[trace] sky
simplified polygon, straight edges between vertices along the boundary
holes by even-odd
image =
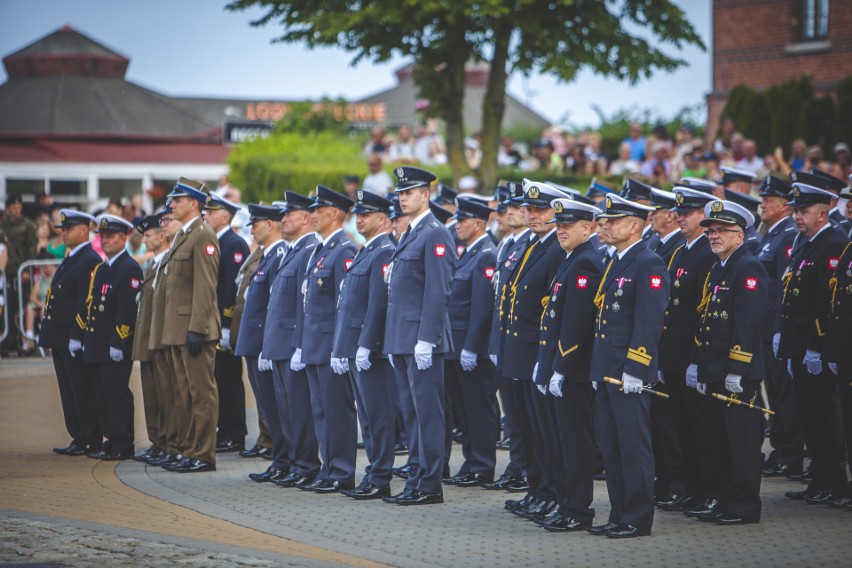
[[[126,79],[169,96],[280,100],[334,98],[357,99],[395,86],[394,71],[408,62],[400,56],[382,65],[365,62],[351,67],[352,55],[339,48],[309,49],[299,44],[272,44],[278,30],[275,26],[256,28],[248,24],[260,11],[235,13],[224,10],[228,0],[0,0],[0,56],[4,57],[67,24],[130,59]],[[673,73],[659,73],[634,85],[582,72],[574,82],[564,85],[545,75],[511,76],[507,91],[551,121],[574,127],[598,125],[597,105],[607,117],[620,110],[652,109],[654,115],[671,118],[684,106],[702,105],[711,86],[710,53],[711,2],[707,0],[674,0],[684,11],[709,50],[705,51],[692,47],[679,51],[663,45],[665,51],[690,63]],[[4,67],[0,73],[0,84],[8,79]]]

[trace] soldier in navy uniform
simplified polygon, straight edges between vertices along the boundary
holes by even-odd
[[[356,255],[346,274],[341,286],[332,352],[332,358],[346,359],[353,379],[353,388],[368,464],[359,487],[341,490],[344,495],[360,500],[379,499],[390,495],[390,484],[395,453],[397,393],[393,369],[383,352],[387,306],[387,286],[385,279],[394,247],[387,233],[389,222],[387,218],[391,203],[380,195],[366,191],[357,191],[357,201],[352,209],[359,233],[366,239],[364,246]]]
[[[234,311],[237,290],[236,279],[240,268],[251,253],[246,241],[231,229],[231,221],[240,207],[213,193],[204,208],[204,220],[216,233],[220,249],[220,257],[217,290],[217,304],[220,314],[222,329],[221,345],[216,351],[214,374],[219,395],[219,409],[217,425],[217,452],[237,452],[243,449],[247,432],[245,406],[245,395],[242,377],[242,360],[233,354],[233,347],[230,341],[230,326]]]
[[[677,217],[677,213],[673,210],[676,206],[676,195],[671,192],[652,188],[651,206],[655,208],[652,220],[652,227],[658,237],[650,248],[660,256],[664,263],[668,266],[670,260],[675,251],[684,243],[685,239],[681,232]]]
[[[599,382],[596,410],[597,435],[603,458],[611,510],[608,523],[587,529],[590,533],[615,538],[631,538],[650,534],[654,510],[654,464],[651,443],[650,398],[642,393],[644,383],[656,383],[658,379],[657,349],[669,295],[669,275],[661,259],[640,242],[642,228],[652,208],[615,196],[607,196],[606,210],[597,217],[604,219],[601,235],[603,241],[616,247],[617,253],[607,268],[595,299],[599,312],[595,326],[591,373],[592,380]],[[622,381],[621,388],[603,381],[604,376]]]
[[[87,327],[83,339],[83,360],[93,365],[97,392],[100,426],[105,439],[101,450],[87,454],[89,458],[105,460],[122,460],[134,456],[134,405],[129,383],[133,362],[131,358],[132,344],[131,336],[135,329],[137,312],[136,301],[141,288],[142,274],[140,266],[125,250],[127,234],[134,226],[121,218],[109,214],[98,217],[98,229],[102,249],[107,259],[95,267],[89,289]]]
[[[550,204],[555,199],[565,198],[570,199],[570,195],[546,184],[524,180],[524,206],[528,208],[530,228],[535,235],[516,269],[504,283],[505,291],[501,296],[502,345],[498,354],[498,367],[502,375],[513,379],[512,384],[518,411],[518,423],[527,464],[527,475],[530,488],[528,494],[520,500],[507,500],[505,506],[512,513],[534,520],[544,520],[556,507],[555,456],[546,452],[550,445],[549,408],[546,382],[535,385],[541,319],[547,311],[551,284],[564,257],[564,251],[560,248],[555,227],[547,222],[555,216]]]
[[[812,457],[811,468],[812,481],[805,490],[786,492],[788,498],[807,501],[812,504],[823,504],[845,493],[846,473],[841,459],[839,423],[841,419],[834,399],[838,378],[826,364],[822,354],[831,303],[832,291],[829,282],[839,265],[839,259],[846,243],[841,232],[834,229],[828,216],[831,202],[834,196],[831,192],[801,183],[794,183],[790,205],[794,208],[794,218],[802,244],[793,250],[791,260],[783,277],[780,332],[778,356],[789,362],[797,395],[797,400],[805,441]]]
[[[68,209],[61,209],[59,228],[68,253],[55,272],[46,296],[41,330],[39,336],[39,347],[50,349],[58,384],[66,428],[71,438],[69,445],[62,448],[54,448],[54,452],[64,455],[79,455],[99,451],[101,447],[102,436],[99,424],[94,387],[90,378],[94,373],[79,354],[86,321],[86,304],[92,269],[102,261],[89,242],[89,226],[96,219],[86,213]]]
[[[694,382],[687,382],[686,371],[689,366],[694,334],[698,323],[697,309],[703,296],[703,287],[711,267],[716,261],[700,224],[704,219],[704,206],[715,199],[711,194],[677,185],[673,189],[676,197],[675,209],[684,243],[674,252],[667,265],[671,286],[659,347],[659,382],[656,388],[671,397],[665,401],[652,400],[652,429],[656,476],[655,489],[657,506],[666,511],[705,511],[708,500],[715,499],[720,490],[718,464],[702,450],[715,435],[710,424],[716,413],[715,402],[696,392]]]
[[[420,168],[402,167],[395,170],[398,181],[396,190],[400,197],[401,208],[410,217],[410,223],[392,257],[388,273],[389,290],[384,349],[394,367],[400,403],[407,429],[410,459],[418,465],[416,473],[407,479],[405,491],[382,499],[387,502],[403,505],[417,505],[443,503],[442,476],[445,461],[444,366],[445,354],[453,349],[448,310],[450,289],[456,262],[454,243],[448,231],[429,210],[430,184],[436,179],[434,175]]]
[[[256,398],[259,410],[263,415],[271,434],[273,454],[272,462],[263,473],[249,473],[249,478],[257,482],[270,482],[277,479],[283,479],[290,471],[290,441],[284,431],[277,403],[272,371],[272,361],[263,355],[264,335],[267,322],[270,290],[278,272],[280,262],[286,251],[286,245],[282,238],[281,211],[278,207],[249,204],[251,233],[258,245],[263,248],[263,256],[257,266],[245,294],[245,304],[234,354],[245,358],[249,381]]]
[[[464,246],[464,251],[457,263],[450,291],[449,312],[453,338],[453,350],[447,353],[445,360],[445,385],[448,403],[458,405],[454,414],[459,417],[458,426],[463,433],[462,447],[464,461],[456,475],[448,479],[445,483],[464,487],[480,485],[493,482],[496,462],[496,446],[498,431],[496,394],[498,383],[496,370],[488,355],[488,340],[492,321],[494,290],[492,284],[496,263],[496,250],[486,231],[486,224],[493,210],[477,199],[458,197],[455,217],[458,242]],[[448,470],[452,441],[449,419],[447,425],[445,462]]]
[[[751,213],[754,218],[759,220],[758,211],[762,200],[757,199],[746,193],[741,193],[725,188],[723,192],[724,199],[738,204],[745,208]],[[757,221],[756,223],[746,229],[745,243],[752,254],[756,255],[760,252],[762,238],[757,229]]]
[[[813,178],[809,181],[799,179],[800,181],[831,192],[836,196],[830,205],[829,218],[834,225],[841,225],[845,226],[847,231],[849,230],[848,221],[846,217],[845,212],[841,210],[838,197],[842,197],[838,194],[847,188],[847,182],[819,169],[811,169],[810,173]],[[846,192],[847,197],[849,192]]]
[[[278,262],[277,273],[273,282],[268,303],[267,322],[263,334],[263,357],[271,361],[275,395],[280,425],[290,445],[290,466],[288,475],[270,480],[275,484],[284,487],[299,487],[313,483],[320,469],[319,451],[311,407],[311,392],[304,365],[291,369],[290,362],[295,350],[294,342],[297,327],[304,316],[304,298],[302,286],[307,270],[307,263],[317,243],[309,208],[313,203],[313,199],[287,190],[281,207],[283,235],[288,244],[286,253]]]
[[[769,437],[773,449],[766,461],[763,474],[767,476],[798,475],[802,473],[804,441],[799,420],[793,383],[785,363],[775,357],[780,337],[775,331],[780,324],[781,279],[792,255],[793,242],[798,232],[791,216],[792,210],[787,204],[791,186],[785,180],[772,176],[766,176],[759,187],[762,203],[760,210],[760,218],[766,230],[757,255],[767,273],[767,307],[763,329],[764,357],[766,366],[765,383],[770,408],[775,412],[769,422]]]
[[[652,194],[652,188],[648,185],[631,178],[626,178],[623,183],[620,196],[625,199],[644,206],[651,206]],[[647,216],[645,225],[642,232],[641,238],[651,250],[655,250],[659,237],[652,229],[652,224],[653,212]]]
[[[705,206],[705,218],[700,224],[706,228],[711,248],[718,261],[713,265],[703,290],[701,318],[695,337],[696,348],[691,356],[696,366],[698,391],[722,395],[762,406],[760,398],[760,383],[765,373],[761,334],[767,302],[767,274],[762,264],[750,251],[745,241],[747,229],[754,225],[754,218],[749,210],[733,201],[713,201]],[[721,525],[735,525],[759,522],[761,513],[760,486],[763,457],[761,452],[763,423],[761,413],[739,405],[717,404],[716,411],[719,417],[715,443],[705,448],[720,465],[722,477],[718,506],[712,511],[696,515],[699,520],[716,522]]]
[[[507,209],[506,223],[511,232],[498,249],[496,270],[492,280],[495,296],[489,343],[489,357],[498,369],[500,398],[504,415],[504,440],[498,443],[498,447],[509,450],[509,461],[503,474],[492,483],[483,485],[484,489],[499,490],[507,490],[513,492],[526,491],[529,486],[526,480],[526,463],[518,418],[517,402],[512,388],[513,378],[504,376],[499,372],[498,357],[503,336],[501,329],[508,315],[508,311],[501,315],[500,305],[501,297],[505,299],[507,290],[506,283],[513,273],[525,252],[532,234],[529,228],[528,209],[522,206],[524,195],[522,182],[507,182],[508,196],[505,202]]]
[[[595,393],[589,374],[592,346],[595,311],[594,299],[603,271],[600,255],[588,240],[596,226],[593,216],[600,211],[592,205],[566,199],[557,199],[552,202],[555,215],[551,222],[556,224],[559,243],[566,255],[550,287],[548,309],[542,318],[537,383],[547,385],[551,396],[552,411],[550,428],[558,445],[549,450],[556,456],[556,498],[559,508],[542,521],[542,527],[551,532],[576,531],[590,527],[595,511],[590,507],[592,502],[596,451],[594,425]]]
[[[311,206],[314,228],[320,240],[308,261],[304,284],[304,318],[296,328],[295,349],[290,365],[305,364],[310,387],[313,418],[322,464],[319,474],[314,482],[298,488],[319,493],[331,493],[353,488],[357,448],[356,413],[348,361],[332,357],[332,351],[338,299],[342,282],[358,250],[342,229],[343,220],[353,203],[349,197],[318,184],[316,198]]]
[[[399,199],[398,195],[394,194],[388,196],[391,202],[391,207],[389,215],[389,219],[391,223],[391,229],[390,234],[395,247],[398,243],[400,238],[407,228],[409,220],[407,213],[403,212],[399,204]]]
[[[823,352],[825,359],[828,363],[830,371],[836,371],[839,378],[839,388],[843,414],[843,424],[846,442],[847,457],[852,455],[852,353],[847,342],[852,335],[852,242],[848,242],[839,258],[833,277],[829,281],[832,294]],[[833,507],[844,507],[852,511],[852,480],[843,494],[834,495],[827,503]],[[847,199],[845,210],[847,219],[852,219],[852,191],[847,187],[840,193],[840,197]]]

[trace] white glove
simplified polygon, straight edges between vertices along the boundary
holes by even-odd
[[[496,367],[498,362],[498,360],[497,355],[493,354],[491,354],[490,353],[489,358],[494,366]]]
[[[734,393],[742,393],[743,391],[741,384],[742,376],[728,373],[725,379],[725,387],[729,392]]]
[[[119,363],[123,361],[124,355],[122,350],[111,346],[109,349],[109,353],[110,357],[114,362]]]
[[[70,339],[69,343],[68,348],[72,357],[76,356],[77,351],[82,351],[83,347],[81,341],[74,339]]]
[[[627,373],[623,373],[622,377],[623,387],[623,392],[627,394],[634,394],[641,393],[643,389],[643,384],[642,380]]]
[[[538,384],[536,386],[539,391],[540,391],[542,395],[546,395],[548,390],[548,385]]]
[[[564,375],[554,372],[549,382],[549,391],[553,396],[561,398],[563,394],[562,391],[562,387],[564,380]]]
[[[772,347],[773,353],[776,358],[778,357],[778,353],[780,342],[781,335],[780,332],[779,333],[775,333],[773,336],[772,343]]]
[[[666,384],[664,378],[663,373],[662,371],[658,371],[658,380],[661,384],[665,385]]]
[[[467,350],[462,349],[460,356],[460,363],[464,371],[469,372],[473,371],[476,367],[478,362],[476,354]]]
[[[820,374],[822,371],[822,362],[820,353],[808,349],[805,354],[803,362],[809,374],[816,375]]]
[[[435,346],[433,344],[420,340],[419,339],[414,348],[414,357],[418,370],[426,370],[432,366],[432,352]]]
[[[261,352],[258,357],[258,371],[265,372],[272,371],[273,366],[272,361],[268,359],[264,359]]]
[[[395,369],[395,366],[393,360],[393,355],[388,354],[388,360],[392,368]]]
[[[344,358],[336,358],[332,357],[330,361],[331,368],[335,374],[339,375],[343,375],[347,373],[349,369],[348,360]]]
[[[356,362],[356,367],[359,372],[362,372],[371,369],[371,362],[369,358],[372,351],[363,347],[358,347],[355,358]]]
[[[305,369],[305,365],[301,363],[301,358],[302,352],[301,348],[297,348],[294,353],[290,361],[290,369],[296,372],[301,371]]]
[[[686,371],[686,386],[693,389],[697,388],[697,384],[698,372],[697,364],[690,364]]]
[[[827,363],[827,366],[831,373],[835,375],[836,377],[838,374],[838,364],[836,363]]]
[[[696,383],[696,389],[700,394],[705,395],[706,395],[707,387],[706,383]]]
[[[537,376],[539,365],[539,364],[540,363],[536,362],[533,369],[532,376],[532,380],[535,381]]]
[[[230,328],[222,328],[222,336],[219,341],[220,346],[224,352],[233,352],[233,348],[230,343]]]
[[[597,391],[598,389],[599,384],[598,381],[592,381],[592,385],[594,390]]]

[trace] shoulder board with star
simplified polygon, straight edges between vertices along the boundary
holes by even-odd
[[[430,222],[430,226],[434,228],[440,227],[441,225],[437,221],[433,220],[431,221]]]

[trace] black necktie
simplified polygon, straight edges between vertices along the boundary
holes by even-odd
[[[510,237],[504,244],[500,255],[499,264],[502,264],[505,260],[507,256],[509,251],[515,242],[513,237]]]
[[[403,235],[399,242],[401,244],[407,239],[411,232],[411,225],[409,225]]]
[[[658,253],[662,247],[664,243],[661,238],[654,248],[654,252],[656,252]]]

